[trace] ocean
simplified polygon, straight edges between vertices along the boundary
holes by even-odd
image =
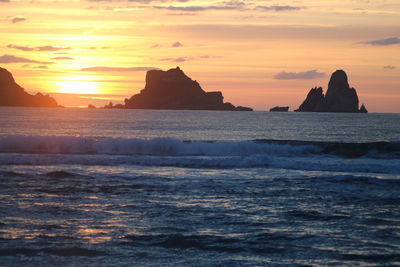
[[[22,108],[0,107],[0,266],[328,266],[400,266],[400,114],[279,113],[265,112],[194,111]]]

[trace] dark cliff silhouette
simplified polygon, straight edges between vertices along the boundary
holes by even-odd
[[[287,106],[283,107],[277,106],[272,108],[271,107],[270,112],[287,112],[289,111],[289,107]]]
[[[305,112],[337,112],[360,113],[367,113],[367,110],[363,104],[359,109],[359,101],[356,90],[350,87],[348,83],[348,79],[346,73],[342,70],[338,70],[333,73],[331,77],[328,86],[328,90],[324,96],[322,87],[316,87],[311,89],[304,101],[296,111]]]
[[[108,108],[116,107],[117,108],[142,109],[162,109],[185,110],[224,110],[247,111],[252,111],[252,108],[242,107],[240,106],[236,107],[229,102],[223,103],[223,96],[221,92],[205,92],[201,87],[197,81],[194,81],[190,78],[178,67],[167,71],[157,70],[151,70],[146,73],[146,84],[144,89],[140,93],[135,95],[128,99],[125,99],[125,106],[113,106],[111,102],[107,107]]]
[[[0,68],[0,106],[13,106],[36,107],[59,107],[55,99],[49,96],[38,93],[36,95],[32,95],[25,92],[23,88],[16,83],[11,73],[4,68]]]

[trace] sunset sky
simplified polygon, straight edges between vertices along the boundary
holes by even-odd
[[[38,0],[0,0],[0,66],[12,72],[17,83],[31,93],[39,91],[49,93],[63,106],[86,106],[90,103],[100,107],[110,101],[118,103],[143,89],[146,70],[156,67],[165,70],[179,66],[191,78],[198,81],[205,91],[222,91],[225,99],[235,105],[249,106],[257,110],[265,110],[277,105],[289,105],[292,111],[300,105],[311,87],[321,86],[326,90],[330,74],[337,69],[343,69],[348,73],[350,86],[356,87],[361,103],[365,103],[370,112],[400,112],[400,0],[296,1],[283,0],[215,1],[168,0],[72,0],[68,1]]]

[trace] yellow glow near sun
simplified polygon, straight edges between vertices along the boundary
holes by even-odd
[[[57,88],[59,93],[82,94],[96,94],[101,93],[102,89],[101,88],[102,83],[94,81],[98,78],[94,76],[84,75],[78,75],[74,76],[62,77],[61,76],[60,81],[55,82]]]

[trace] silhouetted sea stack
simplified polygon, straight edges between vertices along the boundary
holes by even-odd
[[[35,95],[31,95],[25,92],[23,88],[17,84],[16,84],[12,74],[5,69],[0,67],[0,106],[13,106],[36,107],[59,107],[55,99],[49,96],[38,93]]]
[[[224,103],[222,93],[218,91],[216,92],[205,92],[201,87],[197,81],[194,81],[190,78],[178,67],[167,71],[157,70],[151,70],[146,73],[146,84],[144,89],[140,93],[135,95],[128,99],[125,99],[125,108],[136,109],[162,109],[185,110],[223,110],[246,111],[252,111],[252,108],[242,107],[236,107],[230,103]]]
[[[284,107],[277,106],[272,108],[271,107],[270,112],[287,112],[289,111],[289,107],[288,106]]]
[[[348,83],[348,79],[346,73],[342,70],[338,70],[333,73],[331,77],[328,85],[328,89],[325,96],[323,93],[323,89],[319,87],[312,88],[304,101],[296,111],[305,112],[337,112],[360,113],[367,113],[367,110],[363,104],[359,110],[359,101],[356,90],[350,87]]]
[[[364,104],[362,104],[359,111],[361,113],[368,113],[368,112]]]

